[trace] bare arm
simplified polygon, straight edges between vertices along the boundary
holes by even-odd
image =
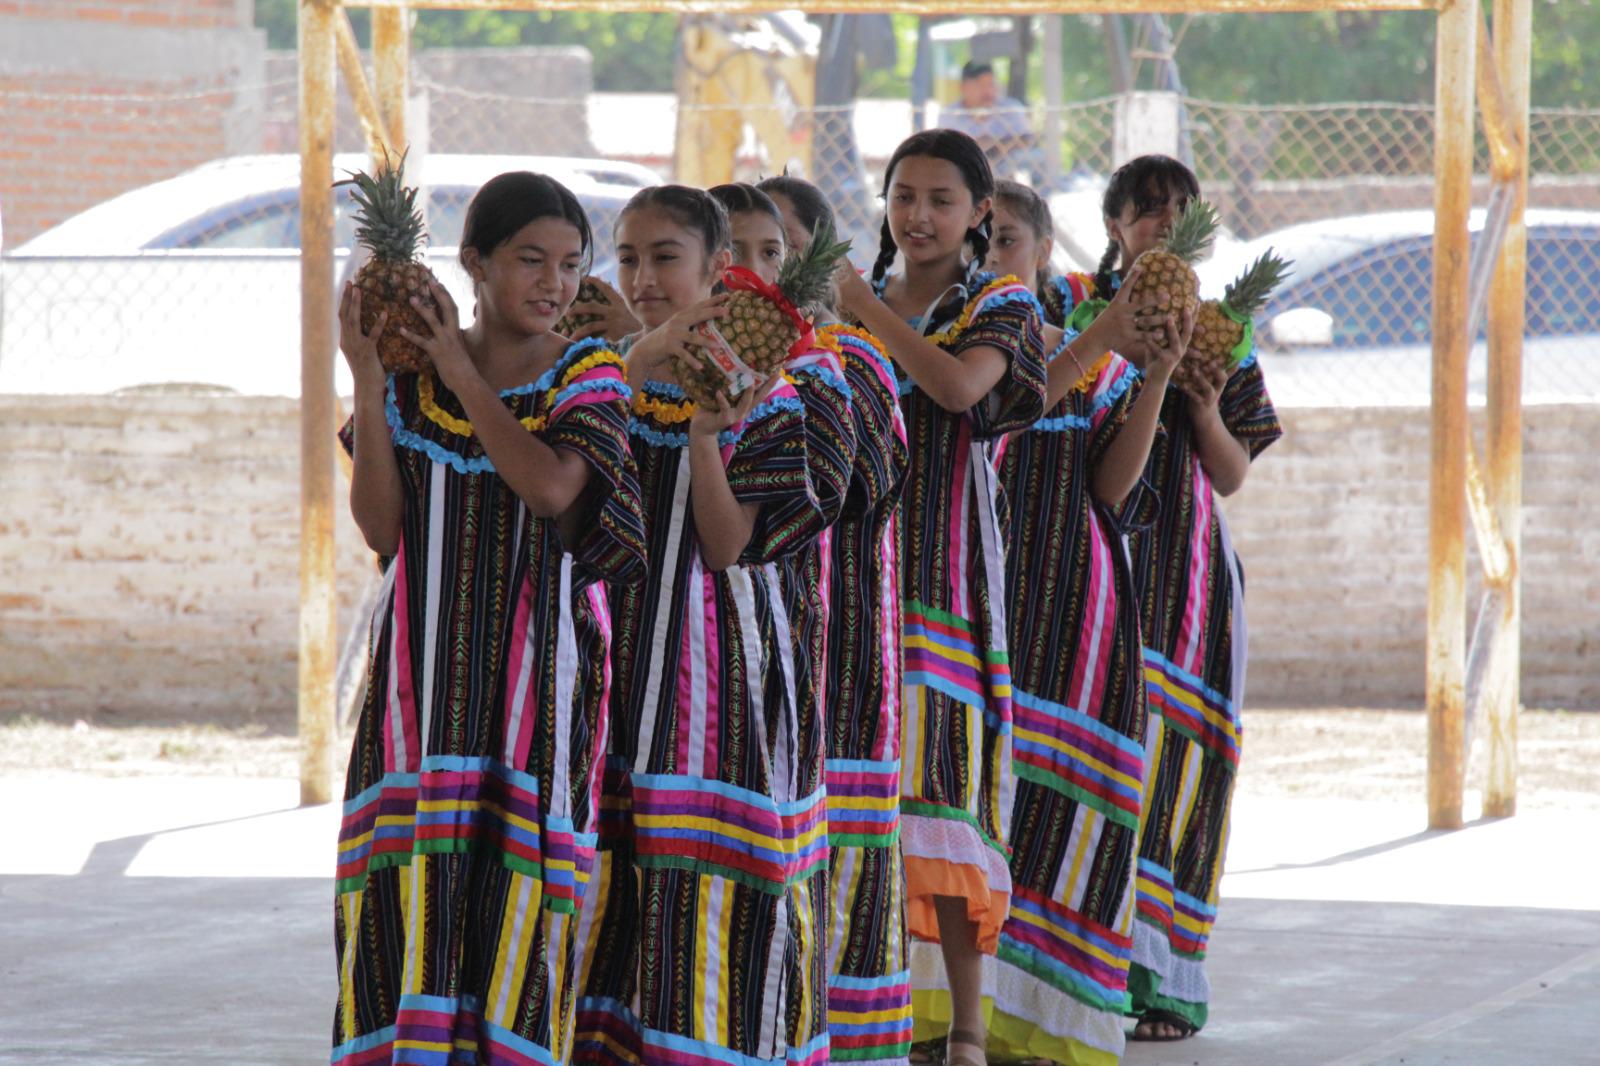
[[[404,504],[403,484],[386,417],[386,375],[377,355],[376,342],[386,324],[387,314],[379,315],[370,334],[364,334],[360,327],[360,292],[347,282],[341,301],[340,312],[340,345],[355,381],[354,446],[350,502],[352,515],[369,548],[379,555],[391,556],[397,553],[400,544]]]
[[[926,338],[902,319],[899,314],[879,299],[867,282],[851,269],[840,272],[840,298],[845,310],[856,317],[868,330],[879,338],[884,350],[936,404],[950,413],[965,413],[982,400],[1000,383],[1009,365],[1009,357],[1000,348],[980,344],[953,355]]]
[[[1154,307],[1134,308],[1129,304],[1134,287],[1131,283],[1138,273],[1137,266],[1105,308],[1069,345],[1049,366],[1047,376],[1046,410],[1052,409],[1108,351],[1114,351],[1142,371],[1156,356],[1159,330],[1153,327]]]
[[[753,537],[760,505],[740,502],[731,489],[719,447],[718,433],[747,417],[759,396],[766,391],[758,386],[745,389],[738,402],[729,402],[720,408],[700,407],[690,420],[689,445],[691,502],[702,558],[710,569],[719,572],[735,565]]]
[[[1230,432],[1220,414],[1220,399],[1229,377],[1227,369],[1218,368],[1204,382],[1192,384],[1185,389],[1189,399],[1198,455],[1216,493],[1225,497],[1230,496],[1241,488],[1249,471],[1250,459],[1248,448]]]
[[[527,430],[478,372],[466,351],[454,302],[441,284],[433,283],[433,293],[439,307],[438,315],[419,301],[415,304],[433,334],[426,338],[402,330],[402,334],[426,350],[443,383],[457,395],[497,473],[537,517],[560,517],[580,498],[593,470],[580,455],[553,448]]]
[[[1114,508],[1124,501],[1142,477],[1159,422],[1160,414],[1171,373],[1186,349],[1193,325],[1193,316],[1186,316],[1182,328],[1168,315],[1157,332],[1158,338],[1152,344],[1152,356],[1144,371],[1144,386],[1124,425],[1094,471],[1092,477],[1092,492],[1103,503]]]

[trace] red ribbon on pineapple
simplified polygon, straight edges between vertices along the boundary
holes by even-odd
[[[799,331],[800,337],[788,348],[788,358],[794,358],[811,350],[815,345],[815,334],[813,324],[773,285],[766,282],[746,267],[732,266],[725,270],[722,279],[724,286],[730,290],[753,292],[777,306]]]

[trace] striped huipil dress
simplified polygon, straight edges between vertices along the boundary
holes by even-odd
[[[348,769],[337,865],[336,935],[339,988],[330,1059],[337,1066],[378,1063],[551,1063],[569,1056],[575,987],[572,960],[576,918],[593,864],[598,776],[607,723],[609,616],[606,584],[642,574],[644,551],[639,486],[626,435],[629,392],[618,355],[594,341],[572,345],[537,382],[500,393],[509,410],[549,445],[581,454],[593,467],[578,537],[564,545],[557,520],[535,517],[496,472],[457,399],[428,372],[389,377],[386,412],[405,493],[400,548],[387,567],[373,622],[368,683]]]
[[[836,1061],[885,1064],[905,1063],[911,1044],[912,1017],[899,830],[901,670],[900,626],[900,499],[907,462],[906,434],[893,368],[873,335],[845,325],[829,325],[818,332],[838,343],[851,396],[856,445],[847,498],[831,534],[830,575],[824,586],[830,603],[826,640],[827,772],[832,912],[828,936],[830,1056]]]
[[[904,653],[901,792],[901,842],[905,871],[916,1037],[943,1035],[932,998],[945,984],[934,901],[939,895],[963,898],[982,953],[994,953],[1011,892],[1006,831],[1012,803],[1011,688],[1005,617],[1001,495],[995,466],[994,443],[1007,432],[1028,427],[1042,416],[1045,381],[1039,304],[1033,294],[1014,278],[981,274],[920,325],[927,337],[954,355],[975,346],[994,346],[1010,356],[1007,371],[988,396],[966,413],[948,413],[899,370],[901,404],[909,441],[903,512],[902,599]]]
[[[1138,373],[1118,355],[1107,353],[1033,429],[1008,437],[1002,453],[1001,478],[1010,506],[1007,573],[1013,694],[1013,763],[1017,780],[1011,827],[1012,900],[988,989],[993,1005],[989,1026],[990,1052],[1082,1066],[1109,1066],[1121,1056],[1134,923],[1135,874],[1143,796],[1146,710],[1136,596],[1120,530],[1092,495],[1094,473],[1125,423],[1138,393]],[[1062,358],[1068,335],[1051,358]]]
[[[644,581],[612,595],[615,676],[600,855],[580,931],[580,995],[574,1059],[581,1062],[820,1062],[827,1058],[825,960],[827,833],[820,730],[801,720],[794,643],[782,594],[779,563],[812,543],[825,525],[808,458],[805,403],[787,379],[721,439],[729,486],[741,502],[760,505],[754,534],[738,565],[719,572],[704,567],[698,530],[690,507],[688,427],[693,405],[674,384],[647,381],[635,398],[630,433],[642,483],[649,563]]]

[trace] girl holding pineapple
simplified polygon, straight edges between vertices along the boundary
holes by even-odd
[[[805,406],[794,384],[782,373],[744,388],[735,399],[705,386],[714,374],[705,324],[714,322],[727,337],[752,337],[736,293],[712,296],[731,259],[729,221],[720,203],[703,191],[668,184],[639,192],[617,222],[618,289],[644,330],[626,343],[630,377],[639,383],[629,428],[644,498],[648,567],[642,583],[613,592],[614,683],[601,858],[580,932],[581,1000],[575,1058],[583,1062],[704,1060],[817,1063],[828,1056],[824,958],[826,838],[820,739],[815,724],[801,721],[794,650],[777,564],[813,542],[825,524],[809,460]]]
[[[970,137],[954,131],[930,129],[905,140],[890,159],[884,184],[888,203],[872,284],[848,270],[840,275],[841,308],[877,336],[896,367],[908,435],[907,528],[902,574],[905,661],[901,822],[912,977],[918,1027],[948,1026],[947,1055],[952,1063],[984,1063],[983,960],[995,952],[1012,895],[1007,845],[1011,798],[1011,696],[1005,617],[1001,509],[993,443],[1005,433],[1030,426],[1044,414],[1045,375],[1038,303],[1026,285],[979,272],[988,247],[994,180],[984,153]],[[898,253],[906,263],[901,275],[885,276]]]
[[[1139,601],[1146,684],[1152,722],[1138,864],[1137,905],[1130,986],[1136,1040],[1170,1040],[1186,1038],[1205,1024],[1210,995],[1203,963],[1217,903],[1231,797],[1240,749],[1240,713],[1245,675],[1246,639],[1242,573],[1217,498],[1238,491],[1254,458],[1282,434],[1253,349],[1232,365],[1210,350],[1216,328],[1197,325],[1183,364],[1163,392],[1160,429],[1145,470],[1146,506],[1127,539]],[[1195,175],[1175,159],[1145,155],[1115,171],[1102,203],[1109,244],[1091,287],[1064,285],[1057,288],[1060,320],[1082,322],[1124,282],[1119,272],[1175,236],[1176,220],[1200,193]],[[1253,297],[1230,286],[1230,301],[1245,314],[1258,305],[1274,279],[1253,277]],[[1202,304],[1200,322],[1212,314]]]
[[[851,401],[850,413],[856,445],[845,498],[823,563],[827,626],[824,682],[832,914],[827,936],[829,1028],[834,1057],[869,1063],[903,1062],[909,1054],[912,1022],[899,824],[901,668],[900,629],[900,499],[907,461],[906,434],[893,367],[872,334],[832,321],[818,327],[819,336],[837,345]],[[820,228],[833,229],[834,213],[820,191],[802,179],[782,175],[759,184],[779,209],[789,246],[799,246]]]
[[[334,1026],[333,1063],[412,1062],[416,1053],[559,1061],[571,1054],[575,921],[593,859],[598,767],[606,728],[609,633],[606,581],[625,581],[643,572],[644,546],[639,487],[627,440],[628,393],[620,358],[598,341],[571,345],[551,328],[572,300],[591,248],[588,223],[572,193],[546,176],[511,172],[486,183],[468,207],[460,258],[475,287],[478,315],[465,331],[444,288],[412,260],[422,227],[396,167],[374,179],[361,175],[360,237],[375,254],[341,305],[341,345],[354,377],[352,511],[370,547],[390,559],[374,620],[369,676],[349,766],[338,862],[336,933],[340,986]],[[373,305],[397,276],[401,306],[379,312]]]
[[[1005,539],[1013,695],[1013,760],[1017,781],[1011,816],[1011,913],[999,935],[988,1046],[1009,1056],[1063,1063],[1114,1063],[1124,1049],[1123,1019],[1134,933],[1133,903],[1143,787],[1147,719],[1137,601],[1116,515],[1139,481],[1151,446],[1167,380],[1187,343],[1189,330],[1166,316],[1148,319],[1158,325],[1117,342],[1142,354],[1145,378],[1101,341],[1118,321],[1136,322],[1148,316],[1120,313],[1134,287],[1124,286],[1110,311],[1082,334],[1047,326],[1052,403],[1045,417],[1003,443],[999,478],[1011,505]],[[1002,180],[995,195],[995,238],[985,265],[999,273],[1039,280],[1048,264],[1052,228],[1048,206],[1032,189]]]

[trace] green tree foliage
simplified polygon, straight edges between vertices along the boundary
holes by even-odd
[[[1219,101],[1269,103],[1369,101],[1426,102],[1432,98],[1434,15],[1427,13],[1318,12],[1275,15],[1256,14],[1169,16],[1182,78],[1191,95]],[[417,13],[413,39],[418,48],[530,45],[583,45],[594,55],[595,88],[605,91],[670,91],[673,81],[676,18],[672,15],[423,10]],[[1532,103],[1540,107],[1600,107],[1600,67],[1583,58],[1600,54],[1600,0],[1535,0]],[[1069,101],[1093,98],[1110,92],[1100,16],[1064,16],[1064,90]],[[896,15],[893,20],[901,47],[894,68],[862,72],[864,95],[905,99],[915,56],[916,16]],[[256,0],[256,25],[267,29],[271,48],[294,48],[296,0]],[[1035,96],[1042,85],[1040,52],[1036,50],[1030,66],[1030,85]],[[367,11],[351,8],[359,39],[366,43]],[[1149,84],[1148,62],[1140,84]]]

